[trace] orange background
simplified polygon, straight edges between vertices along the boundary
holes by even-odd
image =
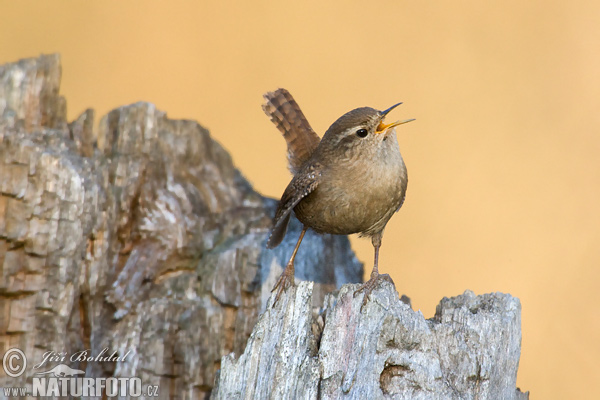
[[[141,100],[153,102],[172,117],[199,120],[232,154],[235,162],[258,191],[278,198],[290,178],[286,168],[284,141],[261,111],[262,93],[283,86],[293,93],[317,132],[321,133],[341,114],[360,105],[385,108],[398,101],[405,101],[392,117],[418,119],[398,129],[400,145],[410,173],[406,204],[388,225],[381,253],[380,270],[391,274],[400,293],[406,293],[428,318],[441,297],[461,294],[466,288],[479,292],[504,291],[521,298],[523,335],[518,385],[535,399],[580,399],[597,397],[600,349],[600,208],[597,201],[600,194],[600,3],[591,1],[463,1],[298,2],[18,1],[0,0],[0,63],[59,51],[63,62],[62,93],[67,97],[70,120],[89,107],[96,108],[98,117],[117,106]],[[369,274],[372,263],[371,242],[354,238],[352,243]]]

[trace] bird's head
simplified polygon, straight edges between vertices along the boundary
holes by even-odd
[[[398,103],[385,110],[381,111],[368,107],[363,107],[352,110],[342,116],[331,125],[324,135],[321,142],[329,151],[342,152],[352,156],[352,154],[363,154],[367,155],[376,152],[379,146],[385,145],[385,142],[394,131],[394,127],[415,120],[411,119],[398,121],[387,124],[383,121],[388,113],[402,103]]]

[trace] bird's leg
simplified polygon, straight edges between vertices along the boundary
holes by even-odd
[[[274,306],[279,299],[282,293],[289,287],[294,285],[294,274],[295,276],[294,261],[301,242],[308,228],[307,226],[304,226],[296,245],[291,257],[286,267],[271,292],[277,291],[276,297],[273,303]]]
[[[374,266],[369,280],[363,284],[355,291],[354,296],[355,298],[360,292],[364,292],[364,296],[361,308],[362,309],[366,303],[370,294],[377,285],[379,279],[383,279],[388,281],[393,284],[391,277],[387,274],[379,274],[378,269],[378,260],[379,250],[381,246],[382,238],[382,233],[378,233],[372,237],[372,243],[374,247]]]

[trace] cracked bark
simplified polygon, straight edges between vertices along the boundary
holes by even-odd
[[[361,312],[362,296],[353,297],[358,285],[344,285],[341,290],[328,296],[322,309],[311,307],[312,283],[305,282],[286,292],[274,308],[269,306],[254,328],[244,352],[237,357],[234,353],[224,357],[212,399],[366,399],[485,399],[524,400],[529,396],[515,387],[520,351],[520,301],[506,294],[496,293],[477,296],[468,291],[454,298],[443,298],[433,319],[427,320],[400,299],[392,284],[385,282],[374,292]]]
[[[68,362],[70,367],[85,370],[87,377],[140,377],[145,385],[159,385],[161,398],[263,398],[406,398],[525,399],[514,387],[520,350],[520,304],[508,295],[463,296],[443,300],[434,319],[427,320],[400,301],[392,286],[384,285],[360,313],[361,298],[350,295],[356,286],[344,286],[338,294],[324,295],[346,283],[361,282],[363,272],[345,237],[321,236],[308,232],[296,259],[296,279],[313,281],[286,292],[275,309],[269,307],[261,317],[274,284],[293,248],[302,226],[293,219],[287,239],[274,251],[264,249],[276,202],[258,195],[235,167],[227,152],[196,121],[172,120],[150,103],[139,103],[112,110],[94,130],[94,112],[90,108],[68,124],[65,99],[59,95],[61,68],[57,54],[0,66],[0,352],[16,346],[26,353],[29,363],[25,373],[16,379],[0,374],[0,386],[30,386],[36,365],[47,351],[73,353],[87,349],[94,356],[106,348],[128,358],[120,362]],[[48,363],[44,371],[58,363]]]
[[[295,241],[293,237],[274,252],[264,248],[276,202],[257,194],[234,166],[228,153],[210,137],[208,131],[194,121],[172,120],[150,103],[139,103],[115,109],[101,119],[98,129],[94,129],[94,110],[86,110],[72,123],[66,121],[66,101],[59,93],[61,71],[59,55],[51,55],[0,66],[0,351],[18,346],[28,357],[29,365],[24,375],[17,378],[0,375],[0,386],[31,386],[34,364],[40,363],[46,351],[73,353],[87,349],[95,356],[105,348],[122,355],[131,352],[124,362],[68,362],[70,367],[85,370],[88,377],[140,377],[145,385],[159,385],[162,398],[208,398],[223,354],[241,352]],[[314,256],[297,264],[299,280],[307,277],[320,283],[315,302],[323,300],[325,293],[348,282],[360,282],[363,268],[352,253],[347,238],[311,235],[303,251]],[[301,229],[296,221],[291,227],[292,231]]]

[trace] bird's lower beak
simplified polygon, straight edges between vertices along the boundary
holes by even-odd
[[[416,120],[414,119],[406,119],[408,120],[398,121],[388,124],[384,124],[382,120],[379,124],[376,130],[376,133],[379,134],[385,133],[389,131],[390,129],[399,125],[407,123]]]

